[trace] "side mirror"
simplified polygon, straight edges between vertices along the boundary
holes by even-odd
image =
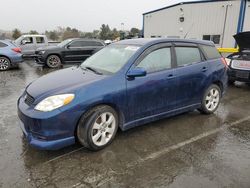
[[[70,43],[69,45],[66,46],[67,49],[70,49],[71,47]]]
[[[147,73],[145,69],[137,67],[135,68],[134,68],[128,71],[127,76],[127,77],[131,78],[140,77],[146,76]]]

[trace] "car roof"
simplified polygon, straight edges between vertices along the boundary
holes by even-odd
[[[132,45],[136,45],[143,46],[149,44],[153,45],[154,44],[166,42],[177,42],[186,43],[201,44],[205,45],[214,46],[214,43],[212,41],[198,40],[188,39],[184,39],[166,38],[142,38],[138,39],[131,39],[119,41],[114,44]]]

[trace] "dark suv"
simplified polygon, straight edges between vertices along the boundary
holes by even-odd
[[[234,35],[234,37],[239,47],[239,52],[231,54],[227,58],[231,60],[228,62],[229,66],[228,72],[229,78],[229,83],[233,83],[236,81],[241,81],[250,84],[250,32],[244,32]]]
[[[41,64],[45,64],[49,67],[51,68],[55,68],[59,67],[62,63],[81,63],[96,52],[103,48],[105,45],[102,41],[93,39],[81,39],[78,38],[74,39],[68,39],[62,42],[56,46],[50,46],[42,48],[39,48],[35,53],[35,59],[37,63]]]

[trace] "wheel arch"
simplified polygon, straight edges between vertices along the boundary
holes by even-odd
[[[82,118],[84,118],[84,115],[86,119],[88,117],[93,113],[92,110],[99,107],[100,106],[108,106],[110,107],[117,112],[119,124],[118,123],[118,128],[122,130],[123,130],[124,119],[124,115],[123,113],[117,105],[113,103],[107,102],[103,102],[99,103],[95,103],[95,104],[88,107],[87,107],[86,111],[82,113],[82,114],[78,120],[74,130],[74,134],[76,139],[77,139],[77,127]]]
[[[8,59],[10,61],[11,65],[12,63],[11,59],[7,56],[5,55],[1,55],[0,53],[0,57],[4,57]]]
[[[217,80],[212,83],[216,85],[221,89],[221,93],[223,93],[223,83],[221,81]]]

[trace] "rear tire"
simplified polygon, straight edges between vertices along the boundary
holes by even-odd
[[[0,57],[0,71],[5,71],[10,69],[11,65],[11,63],[9,59],[5,57]]]
[[[96,151],[100,150],[104,148],[112,142],[116,134],[118,127],[118,116],[115,110],[109,106],[105,105],[103,105],[92,109],[84,115],[83,116],[80,120],[77,127],[77,138],[81,145],[91,150]]]
[[[206,91],[203,97],[202,102],[201,108],[198,109],[201,113],[206,114],[211,114],[215,112],[219,106],[221,98],[221,91],[220,87],[214,84],[212,84]]]
[[[61,60],[59,56],[57,55],[49,55],[46,60],[46,63],[49,68],[59,68],[61,65]]]

